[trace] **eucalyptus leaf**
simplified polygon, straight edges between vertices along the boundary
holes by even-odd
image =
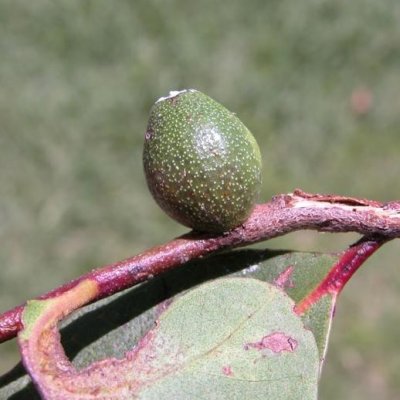
[[[150,281],[81,309],[63,323],[62,335],[64,348],[76,367],[82,369],[97,360],[112,357],[122,358],[154,325],[155,320],[172,298],[202,282],[222,276],[232,275],[257,278],[277,284],[297,302],[316,286],[337,259],[334,255],[307,253],[277,252],[266,250],[245,249],[223,253],[206,258],[194,261]],[[303,317],[304,324],[314,332],[322,361],[325,354],[334,303],[333,299],[324,298]],[[24,374],[20,367],[15,373],[6,375],[0,379],[0,398],[27,399],[39,398],[29,380],[25,378],[17,379]]]
[[[274,286],[254,279],[231,278],[218,280],[203,285],[179,298],[160,318],[160,329],[155,348],[168,370],[176,359],[183,367],[144,388],[139,394],[139,398],[146,399],[230,399],[316,399],[319,365],[318,352],[314,338],[310,331],[304,328],[301,319],[292,312],[293,304],[292,300]]]

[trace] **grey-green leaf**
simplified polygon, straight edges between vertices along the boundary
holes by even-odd
[[[297,302],[313,289],[323,278],[329,269],[337,260],[337,256],[308,253],[274,252],[267,250],[244,249],[225,253],[192,262],[161,277],[156,278],[139,286],[91,305],[77,312],[70,320],[65,322],[62,332],[63,342],[67,354],[78,368],[83,368],[96,360],[112,357],[122,358],[148,330],[152,328],[155,320],[163,310],[163,301],[191,288],[195,285],[210,279],[233,274],[237,276],[253,277],[273,283],[285,291]],[[303,316],[303,320],[316,338],[322,360],[326,348],[334,303],[332,298],[326,298],[314,306],[307,315]],[[0,398],[8,399],[12,394],[14,399],[38,399],[35,389],[26,378],[18,379],[24,372],[20,368],[14,375],[0,377]],[[229,368],[224,370],[229,373]]]
[[[194,399],[312,399],[316,398],[319,365],[318,350],[313,336],[309,330],[305,329],[300,318],[293,313],[293,301],[275,286],[252,279],[230,278],[217,280],[203,285],[181,297],[163,314],[160,320],[154,356],[160,358],[153,362],[158,366],[159,362],[169,370],[176,370],[143,389],[138,396],[143,399],[175,399],[179,398]],[[150,364],[157,358],[151,358]]]

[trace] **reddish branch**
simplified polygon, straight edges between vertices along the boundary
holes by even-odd
[[[364,237],[344,252],[343,253],[338,261],[331,269],[327,275],[313,291],[306,296],[306,297],[296,304],[294,310],[298,315],[302,315],[310,309],[313,304],[317,303],[320,298],[328,294],[336,296],[340,293],[348,281],[367,259],[379,249],[383,244],[390,239],[381,236],[374,238]]]
[[[89,301],[94,301],[120,291],[191,260],[222,249],[238,247],[280,236],[295,231],[305,229],[329,232],[356,232],[369,237],[381,237],[387,240],[400,237],[400,201],[385,203],[342,196],[310,194],[297,190],[294,193],[276,196],[268,203],[257,205],[247,221],[241,226],[229,232],[219,235],[191,232],[172,241],[125,260],[92,271],[81,277],[39,297],[43,299],[53,297],[74,287],[79,283],[87,279],[95,282],[98,290]],[[21,314],[25,305],[21,305],[0,315],[0,343],[15,336],[21,328]]]

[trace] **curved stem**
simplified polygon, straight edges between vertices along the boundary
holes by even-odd
[[[332,268],[327,275],[314,290],[299,302],[295,306],[294,310],[298,315],[302,315],[306,312],[326,294],[330,294],[336,296],[341,292],[346,284],[353,275],[369,257],[375,253],[381,246],[390,239],[383,237],[377,237],[373,238],[369,237],[364,237],[344,251],[337,263]]]
[[[357,232],[363,235],[378,235],[388,239],[400,237],[400,202],[380,203],[375,201],[334,195],[309,194],[297,189],[294,193],[276,196],[268,203],[257,205],[246,222],[233,230],[219,235],[191,232],[167,243],[130,258],[92,271],[39,297],[41,299],[50,298],[65,292],[85,280],[96,282],[96,289],[88,302],[100,299],[134,285],[191,260],[223,249],[239,247],[280,236],[297,230],[306,229],[328,232]],[[21,314],[25,305],[21,305],[0,315],[0,343],[15,337],[21,327]]]

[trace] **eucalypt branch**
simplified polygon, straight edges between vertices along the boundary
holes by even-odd
[[[247,221],[237,228],[222,234],[208,234],[193,231],[167,243],[150,249],[140,254],[119,262],[96,269],[37,298],[49,299],[58,297],[83,284],[89,283],[90,289],[79,304],[81,306],[108,296],[144,281],[187,262],[221,250],[240,247],[277,237],[292,232],[305,229],[326,232],[357,232],[365,237],[359,242],[345,251],[339,262],[335,264],[326,278],[315,290],[314,294],[302,300],[296,307],[296,313],[302,314],[325,293],[339,293],[353,273],[362,265],[365,260],[385,242],[400,237],[400,200],[384,203],[370,200],[334,195],[309,194],[297,189],[292,193],[275,196],[270,202],[256,205]],[[0,315],[0,343],[13,338],[23,327],[22,315],[25,305],[23,304]]]

